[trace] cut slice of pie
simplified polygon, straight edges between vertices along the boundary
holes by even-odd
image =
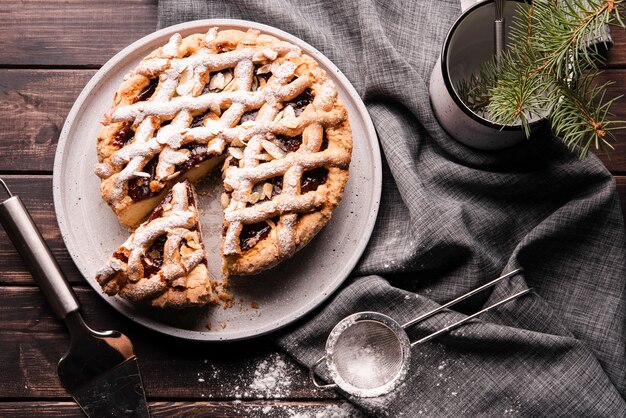
[[[109,259],[104,267],[95,276],[105,292],[110,295],[117,295],[134,302],[143,302],[156,307],[165,307],[180,308],[205,305],[213,300],[214,294],[207,266],[207,262],[202,240],[195,195],[193,187],[188,180],[174,185],[147,220],[136,229],[124,244],[119,247]]]
[[[221,200],[224,210],[223,265],[225,274],[246,275],[255,274],[289,257],[305,245],[329,220],[334,209],[340,202],[348,178],[352,147],[352,135],[347,113],[329,76],[312,57],[305,54],[296,46],[255,30],[244,31],[210,29],[207,34],[173,35],[167,44],[151,53],[127,76],[115,95],[112,110],[105,116],[98,140],[98,162],[95,172],[101,179],[101,195],[113,209],[123,225],[134,228],[146,217],[174,183],[186,179],[193,181],[204,176],[223,160],[224,193]]]

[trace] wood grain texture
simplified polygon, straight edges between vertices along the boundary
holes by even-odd
[[[150,413],[154,417],[188,418],[203,417],[238,418],[244,417],[249,418],[271,417],[276,418],[366,418],[364,414],[346,401],[330,401],[324,402],[316,401],[300,402],[270,401],[224,402],[161,402],[149,402]],[[0,416],[16,418],[28,418],[40,416],[45,416],[51,418],[84,417],[78,406],[72,402],[40,402],[31,403],[13,402],[0,402]]]
[[[94,70],[30,70],[0,69],[0,170],[51,172],[59,135],[65,119],[75,100],[94,73]],[[613,173],[626,174],[626,130],[616,131],[615,149],[608,157],[600,151],[598,155]],[[616,97],[626,92],[626,69],[611,69],[605,71],[599,78],[599,83],[610,80],[614,83],[608,90],[607,97]],[[626,98],[622,97],[613,106],[614,120],[626,120]],[[103,100],[112,100],[112,98],[103,98]]]
[[[181,340],[159,334],[136,324],[116,312],[91,289],[77,287],[76,292],[82,306],[82,311],[87,324],[98,330],[116,329],[127,335],[133,342],[139,361],[147,396],[174,399],[275,399],[308,399],[337,397],[332,392],[316,389],[309,380],[305,370],[268,340],[264,338],[232,343],[206,343]],[[56,365],[68,347],[69,339],[64,325],[53,316],[46,302],[37,288],[29,286],[0,286],[0,365],[0,401],[4,398],[62,398],[67,396],[56,375]],[[274,376],[281,382],[271,381]],[[269,375],[269,380],[262,380]]]
[[[609,119],[616,121],[625,121],[623,124],[626,124],[626,88],[626,69],[611,69],[605,71],[598,76],[597,83],[601,84],[609,81],[613,83],[607,90],[606,100],[620,96],[623,96],[616,100],[611,108],[611,112],[615,115]],[[596,154],[610,171],[615,174],[626,174],[626,129],[614,131],[616,141],[611,144],[615,147],[608,155],[603,152],[596,152]],[[621,50],[626,51],[626,43]]]
[[[74,264],[62,240],[56,219],[52,195],[52,178],[48,175],[10,175],[3,177],[14,193],[20,196],[43,235],[51,250],[69,281],[74,284],[86,285],[86,282]],[[32,279],[24,263],[11,243],[2,228],[0,228],[0,285],[34,284]],[[617,186],[623,215],[626,219],[626,176],[616,176]]]
[[[52,194],[52,177],[48,175],[22,175],[10,176],[4,175],[2,177],[14,194],[20,196],[34,221],[66,276],[71,283],[87,284],[75,266],[62,240],[56,219]],[[26,266],[7,236],[3,228],[0,228],[0,284],[10,283],[15,284],[19,283],[34,284]],[[1,195],[4,199],[3,190]]]
[[[122,3],[111,0],[76,0],[62,1],[31,0],[27,2],[4,2],[0,16],[0,65],[11,66],[81,66],[98,67],[126,46],[144,36],[156,30],[157,16],[157,0],[126,0]],[[626,65],[626,30],[615,27],[611,29],[614,45],[608,55],[608,67],[618,67]]]
[[[68,0],[64,1],[30,0],[25,2],[3,1],[0,16],[0,65],[21,66],[83,66],[98,67],[130,43],[156,30],[157,12],[157,0],[125,0],[121,2],[112,0]]]
[[[66,117],[77,96],[97,69],[121,49],[156,29],[157,0],[67,0],[61,1],[31,0],[27,2],[3,2],[0,12],[0,171],[14,192],[22,197],[69,280],[74,284],[87,322],[97,329],[118,329],[127,334],[134,342],[153,416],[196,417],[323,417],[360,418],[364,416],[333,392],[313,388],[304,369],[265,338],[236,343],[218,344],[190,342],[163,336],[133,323],[113,309],[87,285],[74,265],[61,239],[53,208],[51,171],[58,137]],[[67,348],[68,336],[64,325],[54,318],[4,231],[0,227],[0,417],[83,417],[82,412],[58,383],[56,364]],[[609,95],[626,93],[626,30],[612,29],[615,47],[608,52],[607,70],[601,80],[614,80]],[[615,174],[622,210],[626,214],[626,134],[618,132],[618,142],[610,160],[601,156],[608,168]],[[278,390],[266,391],[256,384],[272,368],[282,370]],[[626,99],[620,99],[614,108],[617,118],[626,120]]]
[[[626,29],[621,28],[617,27],[611,27],[611,35],[614,42],[614,46],[608,51],[607,56],[607,67],[624,67],[626,64]]]
[[[5,69],[0,71],[0,170],[43,171],[52,171],[54,156],[58,139],[66,117],[79,94],[96,70],[23,70]]]

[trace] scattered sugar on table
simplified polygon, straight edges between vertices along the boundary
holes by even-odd
[[[254,373],[254,381],[249,385],[249,389],[256,395],[268,398],[283,397],[287,396],[291,391],[291,386],[292,382],[291,375],[293,376],[294,368],[287,364],[281,356],[277,354],[273,354],[259,364]]]

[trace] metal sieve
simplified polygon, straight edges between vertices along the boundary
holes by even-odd
[[[310,378],[316,387],[325,388],[339,388],[351,395],[362,397],[375,397],[391,392],[405,377],[410,365],[411,354],[410,348],[433,339],[462,325],[480,315],[531,291],[533,289],[526,289],[510,296],[454,323],[411,343],[405,329],[438,313],[447,308],[523,271],[524,269],[520,268],[510,272],[402,325],[387,315],[375,312],[359,312],[344,318],[333,328],[326,342],[326,354],[317,360],[309,369]],[[332,383],[326,384],[318,382],[314,372],[325,359]]]

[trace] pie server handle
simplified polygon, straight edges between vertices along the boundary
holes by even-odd
[[[59,319],[65,319],[68,314],[77,310],[81,307],[75,294],[68,283],[58,264],[19,196],[13,196],[4,182],[0,178],[0,182],[10,197],[0,203],[0,222],[19,253],[24,260],[33,277],[51,306],[54,313]]]

